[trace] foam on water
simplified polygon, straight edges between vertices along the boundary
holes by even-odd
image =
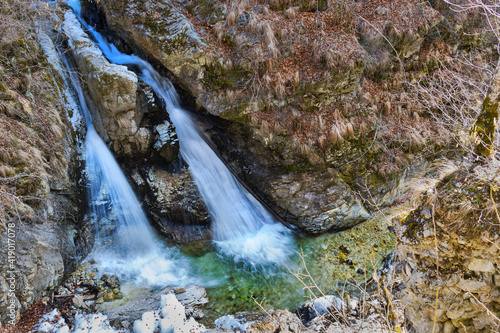
[[[141,73],[140,77],[155,90],[156,94],[162,97],[166,105],[170,117],[176,128],[182,156],[187,163],[212,219],[212,227],[216,245],[222,253],[232,257],[237,261],[244,261],[253,266],[272,264],[282,264],[293,252],[293,238],[288,229],[281,224],[275,222],[267,210],[244,188],[212,149],[210,142],[189,114],[180,107],[179,99],[170,81],[160,76],[156,70],[147,62],[134,55],[127,55],[119,52],[115,46],[109,43],[91,27],[81,20],[82,24],[88,29],[107,58],[113,63],[125,65],[131,65],[140,69]],[[79,13],[81,9],[72,2],[75,12]]]

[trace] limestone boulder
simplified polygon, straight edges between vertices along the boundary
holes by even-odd
[[[64,35],[67,39],[70,49],[79,71],[83,77],[93,101],[96,105],[97,111],[93,113],[94,123],[101,137],[111,141],[111,147],[116,153],[130,155],[147,153],[152,137],[148,129],[140,126],[143,115],[138,104],[138,76],[124,66],[110,63],[104,56],[99,48],[94,44],[83,30],[76,16],[71,12],[67,12],[62,28]]]

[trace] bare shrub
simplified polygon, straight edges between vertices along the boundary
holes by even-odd
[[[291,7],[284,11],[284,13],[286,18],[291,19],[295,18],[297,15],[297,8],[295,7]]]

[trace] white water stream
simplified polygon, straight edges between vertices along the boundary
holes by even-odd
[[[73,72],[71,67],[63,55],[62,59],[68,70],[70,81],[78,96],[79,103],[83,112],[87,128],[85,144],[86,164],[85,170],[90,187],[89,202],[96,224],[96,244],[92,257],[98,260],[99,265],[103,271],[109,274],[118,274],[138,283],[155,286],[186,284],[193,283],[187,277],[189,270],[189,264],[187,259],[183,259],[175,249],[165,247],[156,237],[131,187],[112,154],[97,133],[92,123],[92,118],[87,106],[77,75]]]
[[[111,62],[123,65],[132,65],[140,70],[140,78],[152,87],[158,96],[164,100],[168,114],[175,125],[180,144],[180,149],[182,156],[189,166],[190,171],[197,185],[211,217],[215,243],[221,252],[237,261],[244,262],[253,266],[261,266],[271,264],[283,264],[294,251],[293,238],[289,230],[280,223],[275,222],[269,213],[238,181],[227,168],[208,144],[209,139],[203,133],[191,116],[181,108],[178,96],[169,80],[161,76],[149,63],[134,55],[127,55],[119,52],[113,44],[107,42],[102,36],[80,19],[81,23],[92,35],[97,45]],[[70,1],[69,4],[79,17],[80,6],[78,1]]]

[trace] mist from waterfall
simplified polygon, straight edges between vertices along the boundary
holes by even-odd
[[[85,144],[85,171],[90,189],[88,194],[90,209],[94,220],[96,243],[92,257],[96,259],[101,270],[109,274],[116,274],[125,279],[152,286],[185,285],[193,282],[188,279],[189,263],[177,250],[165,247],[156,237],[131,187],[111,152],[97,133],[92,123],[92,118],[86,103],[79,80],[64,55],[59,54],[68,71],[70,82],[77,94],[79,104],[84,115],[87,129]]]
[[[127,55],[119,52],[113,44],[107,42],[102,36],[80,18],[80,21],[92,35],[96,43],[111,62],[123,65],[130,65],[140,70],[140,78],[151,87],[165,102],[167,111],[176,128],[182,156],[186,162],[211,216],[215,243],[220,251],[226,255],[231,257],[237,262],[242,262],[255,266],[261,266],[271,264],[283,264],[294,251],[293,238],[290,231],[280,223],[275,222],[267,210],[242,186],[212,149],[209,140],[189,114],[181,108],[178,96],[169,80],[161,76],[149,63],[134,55]],[[77,14],[81,12],[77,0],[69,3]]]

